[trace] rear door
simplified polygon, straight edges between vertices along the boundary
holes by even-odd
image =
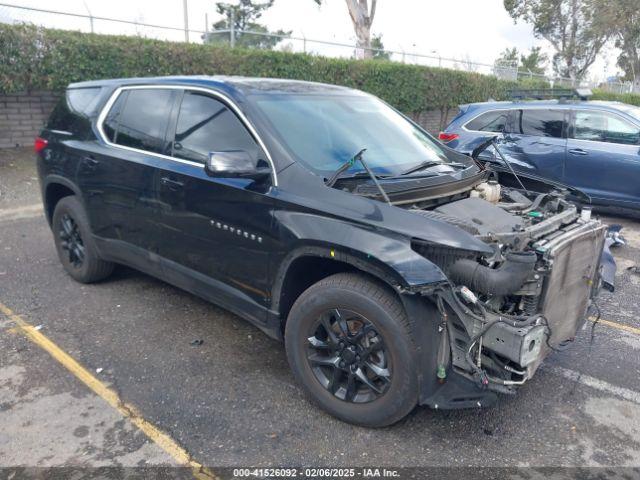
[[[528,173],[560,182],[563,178],[566,146],[566,127],[568,116],[567,111],[562,109],[540,108],[521,108],[513,110],[504,136],[500,144],[501,151],[511,162],[515,170]]]
[[[622,116],[615,113],[588,109],[576,109],[573,113],[567,149],[565,183],[578,187],[593,198],[594,202],[609,204],[625,207],[640,207],[640,127]]]
[[[83,192],[93,232],[103,239],[112,240],[111,245],[122,253],[135,254],[135,248],[157,252],[157,212],[154,183],[157,161],[169,150],[166,134],[176,94],[174,90],[158,88],[136,88],[121,89],[107,106],[98,126],[105,138],[106,144],[99,142],[92,147],[88,146],[78,172],[78,182]]]
[[[172,155],[175,160],[159,171],[158,194],[161,212],[160,255],[169,261],[167,267],[180,283],[189,277],[208,290],[207,295],[217,294],[216,302],[233,310],[238,307],[259,321],[263,321],[270,294],[267,276],[269,246],[271,242],[271,217],[272,202],[268,194],[272,186],[270,180],[257,181],[246,178],[212,178],[203,170],[210,151],[247,151],[255,161],[267,163],[266,156],[244,124],[225,101],[211,93],[187,89],[181,98],[172,145]]]

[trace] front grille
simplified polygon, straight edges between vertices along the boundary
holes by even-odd
[[[591,293],[598,269],[606,231],[606,227],[597,222],[591,222],[555,238],[546,245],[545,258],[551,262],[551,271],[544,287],[541,310],[542,314],[547,318],[551,332],[549,343],[554,346],[574,337],[577,330],[584,320],[589,304]]]

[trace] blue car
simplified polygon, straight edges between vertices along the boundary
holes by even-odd
[[[551,100],[490,102],[461,105],[459,113],[439,136],[440,140],[452,149],[469,154],[482,138],[492,135],[497,135],[496,142],[500,151],[509,161],[517,173],[528,179],[541,179],[574,187],[589,196],[593,205],[599,209],[622,213],[637,213],[640,209],[640,108],[617,102]],[[496,165],[499,171],[505,168],[492,146],[478,158]]]

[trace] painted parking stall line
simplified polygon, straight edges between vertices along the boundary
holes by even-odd
[[[605,325],[612,328],[634,334],[640,335],[640,328],[634,327],[629,325],[614,321],[600,318],[597,322],[597,324]],[[589,317],[590,322],[596,322],[596,317]]]
[[[165,451],[178,463],[191,469],[194,477],[200,480],[210,480],[219,478],[212,471],[194,460],[189,453],[167,434],[141,416],[135,407],[123,401],[115,391],[111,389],[93,375],[79,363],[35,327],[31,325],[5,305],[0,302],[0,312],[11,322],[15,325],[14,331],[21,334],[48,353],[51,357],[64,367],[91,390],[143,432],[149,439]]]
[[[640,392],[617,386],[596,378],[567,368],[556,366],[542,368],[545,370],[581,384],[608,394],[619,397],[626,400],[640,405]]]

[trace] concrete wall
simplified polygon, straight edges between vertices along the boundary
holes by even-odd
[[[34,139],[46,121],[51,111],[59,98],[60,94],[48,91],[19,92],[11,95],[0,95],[0,148],[6,148],[28,146],[33,144]],[[448,113],[445,122],[441,122],[441,114],[440,110],[425,111],[413,118],[428,131],[436,135],[442,129],[441,125],[445,125],[457,114],[457,109],[453,108]]]
[[[22,92],[9,95],[0,95],[0,148],[3,148],[32,145],[35,137],[44,124],[60,95],[47,91],[34,91],[32,92]]]

